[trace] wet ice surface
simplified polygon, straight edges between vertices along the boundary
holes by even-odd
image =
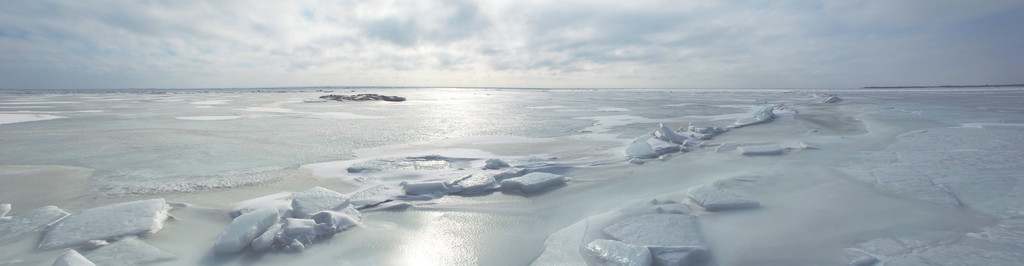
[[[66,213],[90,218],[81,227],[94,229],[56,238],[92,262],[152,262],[156,265],[226,264],[230,265],[393,264],[571,265],[611,263],[663,264],[681,261],[713,265],[869,265],[970,264],[1011,265],[1024,263],[1024,184],[1019,173],[1024,172],[1023,93],[1020,89],[780,91],[776,90],[606,90],[393,89],[386,94],[408,97],[403,103],[328,103],[308,101],[326,93],[308,91],[262,92],[17,94],[0,98],[0,133],[5,151],[0,156],[0,202],[11,208],[0,220],[0,229],[20,233],[0,235],[0,264],[50,265],[69,248],[37,249],[41,239],[59,226],[46,226]],[[162,225],[157,231],[147,223],[130,230],[112,225],[126,220],[96,218],[90,209],[165,198],[171,219],[161,220],[161,208],[127,208],[122,211]],[[215,245],[222,234],[234,237],[221,251]]]

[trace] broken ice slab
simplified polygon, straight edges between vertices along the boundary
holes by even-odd
[[[681,144],[685,143],[688,139],[687,137],[679,134],[665,126],[662,122],[654,133],[654,136],[663,141],[664,141],[676,144]]]
[[[404,190],[406,195],[424,195],[428,194],[441,195],[447,193],[448,189],[447,184],[443,181],[426,181],[422,182],[409,182],[404,185]]]
[[[653,149],[654,153],[658,154],[659,156],[664,154],[676,152],[680,151],[680,145],[675,144],[658,139],[652,139],[647,140],[647,144]]]
[[[0,219],[0,246],[17,240],[29,234],[43,230],[48,225],[68,215],[68,213],[55,206],[44,206],[16,214],[5,219]]]
[[[474,174],[456,181],[451,185],[460,187],[460,191],[455,194],[469,195],[485,193],[496,189],[500,186],[493,176],[485,174]]]
[[[814,144],[802,141],[798,141],[798,144],[801,149],[804,149],[817,150],[821,149],[819,145]]]
[[[619,241],[603,239],[597,239],[586,245],[585,249],[587,254],[592,257],[599,259],[603,262],[603,265],[644,266],[651,265],[652,261],[651,252],[646,247],[624,243]]]
[[[282,228],[282,223],[277,223],[266,229],[263,233],[251,242],[251,248],[255,251],[260,251],[260,252],[268,250],[272,247],[280,232]]]
[[[318,212],[326,210],[334,210],[340,208],[345,208],[349,203],[349,198],[337,192],[324,188],[318,186],[294,195],[291,206],[293,210],[293,216],[300,218],[307,218]]]
[[[289,245],[296,240],[303,243],[308,243],[317,238],[316,223],[313,219],[309,219],[287,218],[283,224],[278,242],[282,244]]]
[[[0,204],[0,218],[4,217],[11,209],[12,207],[12,205],[8,203],[6,204]]]
[[[293,193],[284,191],[260,197],[239,202],[232,205],[229,215],[233,218],[237,217],[245,213],[261,209],[269,208],[278,210],[279,216],[288,218],[292,216],[292,201]]]
[[[534,193],[542,191],[552,187],[558,186],[563,184],[567,181],[562,175],[540,172],[534,172],[522,176],[503,180],[500,184],[502,189],[512,189],[510,190],[518,189],[525,193]]]
[[[451,167],[449,158],[437,155],[430,155],[428,156],[392,158],[384,158],[374,159],[354,164],[347,168],[348,173],[358,173],[366,171],[404,170],[436,170],[447,169]]]
[[[129,236],[143,236],[150,235],[160,230],[168,216],[169,207],[162,198],[120,203],[83,210],[68,216],[49,227],[46,231],[38,247],[45,250],[79,246],[91,240],[112,240]]]
[[[497,174],[495,174],[492,176],[495,180],[495,181],[499,182],[505,179],[522,176],[522,175],[526,174],[526,169],[524,168],[516,168],[508,170],[507,170]]]
[[[52,265],[55,266],[95,266],[95,264],[89,260],[73,249],[69,249],[61,254],[54,262]]]
[[[757,109],[752,113],[750,117],[741,118],[734,122],[731,128],[738,128],[746,126],[758,124],[762,123],[767,122],[774,118],[773,106],[764,106]]]
[[[680,146],[657,138],[651,134],[647,134],[637,138],[628,145],[624,152],[627,157],[632,158],[639,158],[643,159],[650,158],[655,158],[663,154],[673,152],[677,152],[680,150]]]
[[[771,144],[766,145],[762,145],[742,146],[737,148],[741,155],[753,156],[770,155],[779,155],[783,153],[785,149],[777,145]]]
[[[141,240],[135,237],[128,237],[118,241],[89,252],[85,253],[85,257],[98,265],[136,265],[155,262],[171,260],[176,259],[175,255],[148,244]]]
[[[687,194],[690,199],[706,210],[714,212],[717,211],[752,208],[756,208],[760,206],[758,202],[741,196],[713,185],[698,185],[688,189]]]
[[[317,235],[331,235],[343,231],[361,224],[362,222],[362,216],[351,204],[349,207],[340,211],[323,211],[311,216],[321,230]]]
[[[213,249],[215,253],[236,253],[249,246],[252,241],[266,231],[270,227],[279,221],[280,217],[277,209],[266,208],[246,213],[236,217],[218,238],[215,242]]]
[[[603,233],[610,238],[634,245],[651,246],[706,246],[699,231],[697,220],[695,216],[680,214],[646,214],[625,218],[603,229]]]

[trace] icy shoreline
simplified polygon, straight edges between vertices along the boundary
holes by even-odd
[[[352,158],[299,160],[297,170],[264,183],[182,191],[167,190],[124,198],[103,198],[85,203],[67,201],[51,203],[66,210],[36,211],[47,215],[24,216],[35,201],[9,196],[0,198],[0,203],[14,202],[0,221],[0,229],[15,219],[30,221],[36,231],[1,244],[8,249],[0,252],[0,262],[53,263],[70,244],[83,258],[105,261],[149,261],[139,257],[121,257],[111,250],[146,250],[155,264],[336,264],[479,263],[534,264],[631,260],[643,263],[678,261],[705,262],[713,265],[778,264],[913,264],[924,261],[980,260],[990,264],[1021,263],[1021,209],[1024,180],[1015,177],[1022,154],[1019,114],[1014,103],[1022,94],[1015,91],[994,91],[990,94],[918,94],[835,92],[843,101],[828,101],[835,95],[765,92],[754,95],[715,94],[687,96],[720,101],[703,107],[694,99],[663,100],[654,105],[660,108],[680,108],[691,113],[656,112],[648,109],[547,102],[529,103],[515,110],[533,110],[532,116],[567,113],[566,117],[594,122],[557,137],[483,137],[479,134],[458,135],[442,140],[400,142],[354,149]],[[173,209],[142,207],[162,226],[142,225],[135,230],[94,235],[36,250],[39,241],[63,214],[79,215],[93,209],[146,200],[164,198]],[[305,108],[297,101],[289,106],[261,105],[257,108],[290,108],[298,111],[262,117],[247,113],[242,99],[193,101],[229,106],[212,109],[243,113],[247,119],[218,120],[223,114],[207,113],[168,116],[202,118],[187,126],[206,127],[213,123],[249,123],[272,118],[313,119],[315,112],[334,112],[318,103]],[[10,184],[32,190],[32,184],[16,179],[39,170],[13,166],[4,160]],[[23,130],[107,113],[83,113],[64,119],[9,124]],[[98,172],[68,172],[66,179],[82,178],[102,183],[105,169]],[[641,133],[645,147],[655,155],[632,156],[627,152]],[[677,234],[693,241],[675,243],[657,239],[657,234]],[[530,97],[536,92],[490,92]],[[683,226],[677,231],[665,230],[665,223]],[[483,95],[458,100],[475,104]],[[629,101],[650,102],[643,94]],[[174,218],[163,222],[161,211]],[[510,242],[517,247],[502,250]],[[985,102],[985,109],[972,107]]]

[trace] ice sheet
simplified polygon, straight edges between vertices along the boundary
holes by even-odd
[[[80,246],[91,240],[111,240],[131,236],[144,236],[153,234],[160,230],[168,216],[169,207],[162,198],[119,203],[80,211],[69,215],[48,228],[39,244],[39,248],[44,250]]]

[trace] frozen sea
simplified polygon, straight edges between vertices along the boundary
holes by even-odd
[[[665,259],[710,265],[1022,265],[1024,257],[1024,88],[850,89],[835,90],[705,89],[611,89],[329,88],[330,93],[313,89],[268,90],[0,91],[0,202],[11,209],[0,208],[0,265],[50,265],[69,248],[98,264],[204,265],[580,265],[665,263]],[[214,245],[225,230],[256,214],[231,218],[250,209],[277,208],[286,233],[298,231],[299,205],[315,186],[344,198],[355,226],[301,240],[302,248],[279,242],[260,252],[244,238],[237,253],[215,252]],[[407,97],[405,102],[322,102],[317,97],[330,94],[374,93]],[[662,128],[688,138],[684,143],[662,141],[652,134]],[[735,126],[766,108],[772,116],[758,124]],[[656,154],[629,159],[626,151],[637,143]],[[689,126],[728,130],[696,139]],[[80,221],[71,233],[57,231],[74,223]],[[144,222],[143,230],[118,232]],[[258,225],[253,233],[261,236],[268,227]],[[833,95],[841,101],[825,103]]]

